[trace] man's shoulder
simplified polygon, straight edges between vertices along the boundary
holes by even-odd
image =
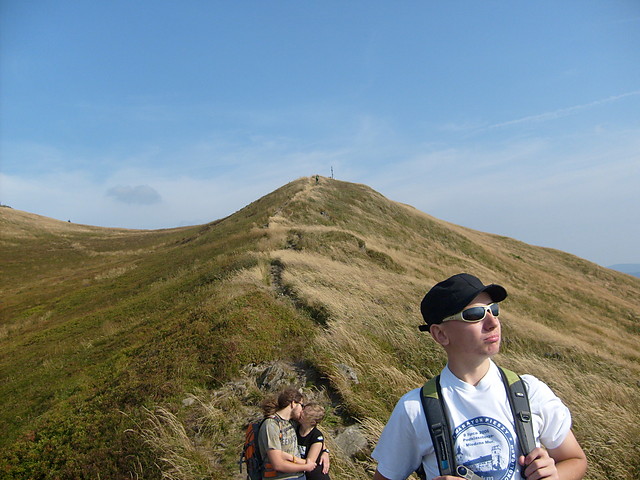
[[[268,417],[263,417],[260,421],[254,422],[259,424],[259,432],[261,432],[266,431],[267,427],[269,424],[271,419]]]
[[[412,418],[414,417],[422,411],[421,402],[421,387],[419,387],[409,391],[400,397],[396,404],[394,411],[395,411],[396,415],[402,412]]]
[[[523,374],[521,377],[525,384],[530,401],[548,401],[551,399],[556,398],[556,395],[550,387],[543,381],[537,378],[536,376],[528,374]]]
[[[282,420],[280,419],[276,416],[268,416],[263,419],[262,424],[260,428],[260,430],[264,430],[271,429],[275,428],[280,429],[282,428]]]
[[[415,401],[420,401],[420,397],[421,391],[422,386],[415,388],[405,393],[399,400],[405,402],[410,401],[408,402]]]
[[[546,383],[541,380],[535,376],[531,374],[520,374],[520,376],[527,388],[527,391],[531,393],[536,391],[540,389],[549,389]]]

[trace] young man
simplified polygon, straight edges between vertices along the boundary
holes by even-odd
[[[299,391],[293,388],[289,388],[280,393],[275,401],[267,401],[262,405],[266,418],[259,431],[258,438],[259,448],[262,453],[265,470],[263,477],[272,480],[305,480],[305,472],[312,471],[317,466],[313,461],[308,462],[300,457],[296,433],[292,420],[298,421],[302,412],[304,397]]]
[[[506,298],[507,292],[502,286],[493,284],[485,286],[478,278],[463,272],[437,284],[425,295],[420,308],[427,327],[433,338],[446,351],[448,362],[441,374],[440,383],[454,442],[454,454],[459,465],[464,465],[486,480],[513,480],[521,478],[522,470],[527,479],[577,480],[582,478],[586,470],[586,458],[571,430],[571,417],[568,409],[547,385],[531,375],[523,375],[530,402],[537,448],[525,457],[519,450],[513,418],[499,370],[490,358],[499,352],[501,337],[498,303]],[[460,477],[440,476],[418,388],[407,393],[398,401],[372,455],[379,462],[373,480],[404,480],[422,464],[429,479],[450,480]]]

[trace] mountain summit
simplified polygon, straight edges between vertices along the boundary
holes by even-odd
[[[258,413],[258,403],[282,382],[295,382],[329,409],[326,426],[333,448],[332,472],[335,479],[370,479],[370,451],[398,397],[439,371],[446,358],[427,334],[418,332],[420,299],[435,282],[462,271],[505,286],[510,295],[501,308],[505,340],[498,363],[516,371],[534,374],[551,385],[574,413],[574,431],[589,457],[589,479],[640,478],[640,411],[637,400],[640,377],[640,281],[563,252],[457,226],[388,199],[366,186],[316,176],[295,180],[225,218],[204,225],[152,231],[101,228],[62,222],[7,208],[0,209],[1,273],[0,336],[0,471],[8,478],[238,478],[236,463],[245,423]],[[338,441],[346,431],[359,433],[362,443],[353,453]]]

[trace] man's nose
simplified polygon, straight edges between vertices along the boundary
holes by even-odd
[[[488,310],[485,317],[483,321],[483,327],[487,330],[491,330],[495,328],[499,325],[499,321],[498,317],[493,315],[490,310]]]

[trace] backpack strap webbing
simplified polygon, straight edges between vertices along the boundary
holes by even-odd
[[[453,446],[451,430],[446,414],[440,387],[440,374],[425,383],[421,390],[421,399],[437,460],[439,470],[441,475],[454,475],[455,469],[455,457],[453,453]]]
[[[517,436],[521,452],[525,456],[537,447],[536,446],[530,405],[525,383],[519,375],[507,369],[499,367],[513,416]]]

